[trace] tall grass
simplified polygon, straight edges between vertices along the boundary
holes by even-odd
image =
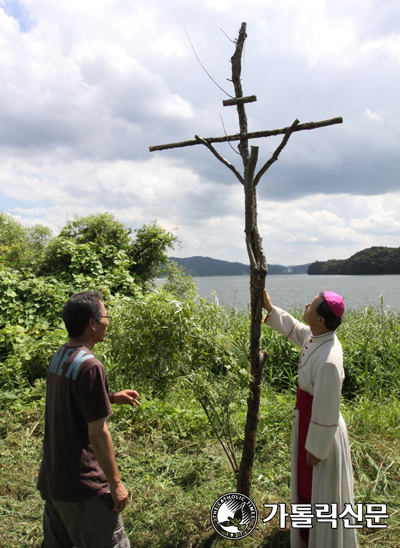
[[[164,401],[142,397],[143,405],[136,409],[115,407],[115,414],[110,419],[110,429],[122,478],[130,493],[130,503],[122,516],[133,548],[196,548],[204,545],[212,532],[209,516],[212,504],[221,495],[235,489],[235,481],[228,462],[195,400],[182,391],[175,391]],[[0,415],[0,445],[1,467],[0,494],[0,544],[1,548],[39,547],[42,539],[41,524],[43,504],[35,488],[40,459],[43,435],[44,384],[38,382],[30,395],[26,393],[7,408],[3,406]],[[348,425],[354,469],[356,502],[388,504],[388,528],[383,530],[362,529],[358,534],[360,547],[375,546],[399,547],[400,543],[400,455],[399,447],[400,401],[393,399],[383,402],[363,397],[344,404],[342,410]],[[294,399],[289,392],[276,392],[265,387],[261,404],[261,414],[251,496],[259,511],[259,522],[252,535],[237,543],[217,538],[213,547],[236,547],[289,548],[289,529],[281,531],[275,521],[264,525],[261,520],[267,515],[263,503],[290,503],[290,432]],[[232,418],[238,436],[235,442],[239,447],[246,414],[238,411]]]
[[[144,384],[136,387],[142,394],[142,406],[136,410],[116,407],[110,425],[121,475],[129,490],[131,502],[124,513],[124,522],[133,547],[140,548],[190,548],[205,547],[212,531],[208,515],[214,500],[223,493],[235,490],[235,479],[229,464],[199,404],[183,383],[168,391],[164,398],[151,397]],[[388,528],[379,530],[363,529],[358,533],[360,547],[400,547],[400,369],[400,317],[382,307],[348,311],[338,333],[344,349],[346,376],[342,409],[348,428],[354,469],[356,502],[388,504]],[[298,348],[265,326],[262,337],[262,349],[268,351],[269,357],[265,367],[256,457],[253,473],[252,497],[260,512],[260,520],[253,534],[238,543],[217,538],[213,546],[279,548],[289,548],[288,530],[281,531],[275,521],[263,525],[263,503],[290,502],[290,436],[298,355]],[[41,516],[43,505],[35,487],[41,456],[45,386],[45,380],[37,380],[34,386],[17,389],[18,384],[0,393],[0,548],[39,546],[41,541]],[[248,363],[248,343],[249,315],[233,310],[219,310],[218,328],[229,333],[230,344],[224,346],[242,368]],[[245,420],[247,392],[241,391],[231,414],[235,448],[240,455]],[[122,382],[107,346],[98,346],[96,354],[109,356],[105,367],[113,367],[115,387]],[[129,367],[141,367],[133,355]]]
[[[374,396],[383,397],[389,395],[400,396],[400,315],[389,309],[372,307],[367,307],[347,313],[343,325],[339,328],[338,335],[343,345],[346,374],[346,382],[344,386],[344,395],[348,398],[352,398],[364,393]]]
[[[365,394],[371,397],[384,397],[391,396],[400,397],[400,315],[393,311],[382,306],[347,311],[339,328],[336,333],[343,347],[345,373],[346,377],[343,387],[343,395],[345,399],[353,399]],[[298,348],[283,337],[270,329],[264,328],[262,338],[262,347],[269,352],[269,358],[265,367],[265,378],[270,385],[278,390],[295,389],[298,359]],[[302,312],[294,309],[293,314],[298,319],[302,319]]]

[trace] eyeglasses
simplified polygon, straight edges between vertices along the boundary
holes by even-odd
[[[101,318],[105,318],[109,320],[113,318],[112,317],[111,315],[103,315],[105,316],[100,316]]]

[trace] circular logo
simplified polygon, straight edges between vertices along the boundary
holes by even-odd
[[[217,499],[214,503],[211,510],[211,523],[216,532],[224,538],[233,539],[239,539],[248,536],[254,529],[257,523],[258,516],[258,512],[256,507],[252,500],[246,496],[239,493],[226,493]]]

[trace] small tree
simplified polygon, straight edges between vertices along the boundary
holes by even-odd
[[[31,227],[25,227],[17,220],[12,217],[12,215],[0,212],[0,265],[11,268],[27,268],[34,267],[40,262],[43,253],[51,238],[52,233],[48,227],[38,224]]]
[[[130,247],[128,253],[131,263],[130,271],[137,275],[143,284],[147,283],[160,275],[167,263],[167,254],[166,250],[173,247],[178,240],[176,236],[159,226],[155,220],[149,224],[135,230],[135,238]]]
[[[235,476],[239,470],[235,450],[231,416],[241,406],[242,396],[249,382],[246,322],[243,316],[233,309],[226,310],[204,300],[198,300],[191,279],[182,280],[182,273],[173,268],[173,277],[164,284],[170,291],[162,289],[131,301],[115,303],[112,311],[113,319],[106,342],[109,379],[112,383],[115,377],[119,385],[145,387],[146,393],[156,395],[160,398],[167,398],[171,392],[184,388],[183,393],[191,392],[203,408],[212,429],[226,454]],[[183,288],[187,291],[188,299],[175,296]]]

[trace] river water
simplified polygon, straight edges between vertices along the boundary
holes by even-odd
[[[384,306],[389,307],[400,313],[400,275],[354,276],[330,275],[314,276],[300,275],[267,275],[266,286],[272,301],[277,306],[286,309],[296,307],[303,308],[309,302],[321,291],[334,291],[344,297],[346,307],[355,309],[369,305],[380,305],[382,296]],[[247,307],[249,302],[249,276],[215,276],[211,277],[193,277],[198,289],[199,298],[210,298],[221,304],[232,306],[242,309]],[[165,281],[161,279],[156,281],[158,286]]]

